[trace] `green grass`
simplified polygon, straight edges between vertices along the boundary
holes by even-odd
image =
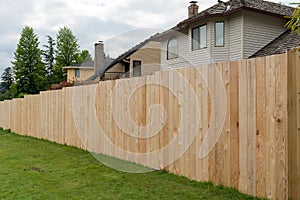
[[[170,174],[163,171],[157,171],[141,174],[133,174],[117,171],[102,164],[98,161],[88,152],[74,148],[28,137],[24,137],[0,130],[0,199],[94,199],[176,199],[256,199],[239,193],[236,190],[214,185],[210,183],[200,183]]]

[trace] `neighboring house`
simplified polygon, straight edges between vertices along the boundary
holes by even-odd
[[[285,53],[286,51],[300,46],[300,36],[298,33],[287,30],[287,31],[271,42],[254,54],[250,57],[250,58],[267,56],[277,54]]]
[[[94,62],[84,62],[86,63],[79,64],[75,64],[71,66],[67,66],[63,68],[65,74],[66,73],[67,75],[67,81],[69,82],[84,81],[91,76],[94,72]]]
[[[63,68],[64,73],[68,74],[67,75],[67,81],[70,82],[81,82],[85,81],[94,74],[99,69],[107,67],[114,60],[109,58],[105,58],[104,53],[104,46],[102,42],[99,42],[95,44],[95,50],[94,48],[95,54],[94,61],[82,63],[83,64],[75,64],[71,66],[67,66]]]
[[[188,9],[189,14],[189,18],[181,22],[176,26],[160,35],[161,46],[162,48],[161,61],[162,69],[165,70],[171,68],[191,66],[198,66],[205,64],[232,60],[245,59],[254,56],[254,54],[260,55],[259,51],[284,34],[288,34],[285,27],[287,20],[284,16],[288,16],[292,14],[294,8],[271,2],[260,0],[231,0],[227,2],[223,2],[219,0],[217,4],[199,13],[198,12],[198,6],[196,1],[192,1]],[[277,53],[271,52],[269,47],[269,53]],[[283,49],[289,47],[281,47]]]
[[[86,81],[89,82],[96,82],[100,80],[111,80],[121,78],[135,77],[153,74],[155,72],[161,70],[160,62],[161,48],[160,43],[155,40],[156,36],[151,37],[143,42],[132,48],[118,57],[109,65],[96,71],[97,72]]]

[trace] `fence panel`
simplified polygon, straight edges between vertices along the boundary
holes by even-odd
[[[137,163],[157,169],[164,168],[172,173],[185,176],[196,181],[208,181],[236,188],[240,191],[248,194],[275,199],[300,199],[300,62],[298,53],[289,52],[284,54],[253,59],[236,61],[158,72],[153,75],[136,78],[102,82],[96,85],[82,86],[67,88],[57,91],[42,92],[38,95],[29,95],[21,99],[0,102],[0,126],[6,129],[10,129],[18,134],[31,136],[73,146]]]

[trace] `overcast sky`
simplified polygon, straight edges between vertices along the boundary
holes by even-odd
[[[87,0],[0,0],[0,74],[5,67],[11,66],[11,62],[23,27],[27,25],[33,27],[40,40],[41,48],[46,42],[46,34],[55,37],[59,28],[65,26],[69,27],[77,38],[81,49],[88,49],[93,57],[93,46],[96,41],[103,40],[105,45],[105,51],[112,56],[115,57],[133,45],[142,41],[152,34],[165,30],[174,26],[180,21],[187,17],[187,9],[189,0]],[[199,1],[199,11],[203,10],[216,3],[218,0],[210,1]],[[116,40],[118,35],[122,35],[123,40],[118,42],[120,47],[110,44]],[[288,0],[280,0],[286,5],[294,1]],[[280,2],[276,0],[272,2]]]

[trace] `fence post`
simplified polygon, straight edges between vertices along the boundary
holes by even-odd
[[[288,112],[288,182],[289,186],[288,188],[289,198],[295,200],[300,198],[300,67],[299,52],[288,52]]]

